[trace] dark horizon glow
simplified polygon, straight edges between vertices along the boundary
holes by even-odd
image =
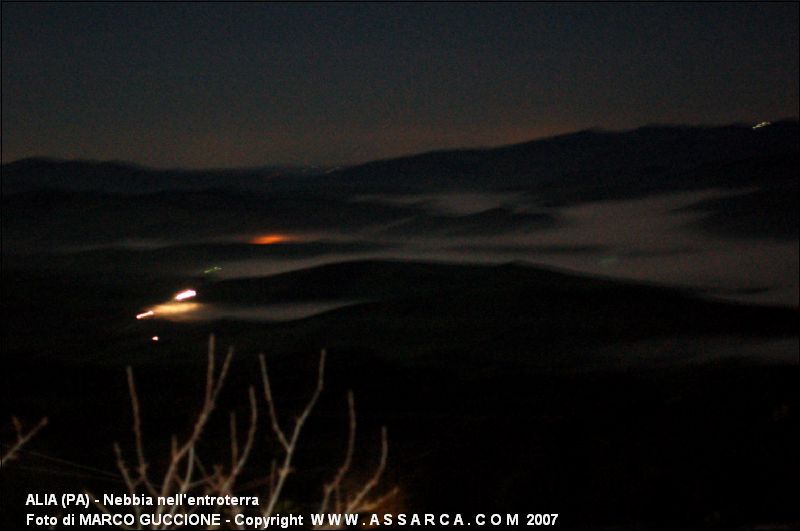
[[[130,161],[148,166],[198,168],[305,164],[336,165],[439,149],[502,145],[589,128],[627,129],[649,124],[718,124],[794,118],[798,115],[798,4],[501,4],[341,4],[178,4],[4,3],[2,17],[2,135],[3,163],[31,156]]]

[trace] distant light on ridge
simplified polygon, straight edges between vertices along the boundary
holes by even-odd
[[[266,234],[264,235],[256,236],[249,241],[249,243],[259,245],[268,245],[280,243],[285,242],[289,240],[289,238],[283,235],[279,234]]]

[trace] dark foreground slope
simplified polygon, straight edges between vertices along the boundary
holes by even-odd
[[[446,360],[462,366],[496,367],[507,364],[550,370],[580,370],[604,363],[597,351],[602,347],[648,340],[661,341],[732,335],[744,338],[796,337],[797,309],[756,307],[703,299],[687,291],[603,279],[575,276],[521,264],[493,265],[463,265],[393,261],[358,261],[332,264],[269,277],[221,281],[204,286],[199,300],[221,303],[242,302],[261,304],[336,300],[367,301],[303,320],[274,326],[265,342],[276,350],[291,348],[303,349],[341,344],[370,351],[377,357],[396,357],[408,362],[443,364]]]
[[[796,523],[797,362],[770,358],[777,347],[797,348],[796,309],[751,307],[707,301],[686,292],[568,275],[521,265],[485,266],[370,261],[338,264],[264,278],[208,283],[198,288],[204,304],[370,298],[369,302],[288,323],[219,322],[209,323],[135,322],[130,310],[166,287],[129,278],[104,279],[92,274],[43,287],[41,276],[21,277],[4,292],[3,307],[12,318],[4,322],[3,417],[16,414],[28,420],[46,414],[52,421],[17,467],[3,472],[21,493],[44,488],[72,491],[88,486],[101,492],[119,489],[119,481],[47,459],[55,457],[114,472],[113,440],[132,448],[124,365],[132,365],[138,378],[148,449],[164,456],[170,434],[188,429],[202,392],[206,333],[216,331],[220,346],[237,345],[237,355],[217,419],[203,445],[211,456],[226,451],[227,410],[245,408],[247,386],[258,383],[256,353],[267,352],[282,414],[291,418],[309,392],[320,346],[329,347],[328,384],[302,444],[286,496],[303,509],[319,499],[321,483],[333,473],[344,451],[346,389],[355,389],[359,417],[358,464],[363,474],[374,463],[379,425],[388,425],[392,449],[386,483],[402,489],[395,510],[444,512],[558,512],[563,527],[732,528]],[[258,435],[260,452],[245,475],[256,480],[269,466],[263,455],[272,446],[265,428]],[[69,314],[69,306],[81,300],[81,312]],[[3,517],[15,522],[18,514],[4,511]],[[9,498],[8,507],[23,507]]]
[[[753,340],[796,337],[797,308],[751,306],[706,299],[691,291],[568,274],[522,264],[476,265],[377,260],[341,262],[266,277],[223,280],[209,278],[151,277],[151,268],[117,269],[115,276],[100,276],[92,254],[83,269],[76,262],[54,274],[35,270],[7,270],[16,282],[8,284],[4,294],[11,357],[75,360],[92,359],[115,365],[146,358],[135,349],[154,334],[169,342],[179,329],[198,330],[197,341],[208,331],[229,331],[231,342],[284,354],[341,346],[359,349],[377,358],[436,365],[456,361],[459,366],[496,366],[508,364],[547,369],[581,370],[600,363],[592,353],[601,348],[640,341],[691,340],[699,338],[732,337]],[[235,305],[242,308],[301,303],[349,303],[345,307],[290,322],[225,321],[193,324],[156,320],[138,322],[132,319],[141,309],[169,298],[178,288],[193,285],[199,292],[196,302],[207,305]],[[174,353],[169,359],[182,359]]]

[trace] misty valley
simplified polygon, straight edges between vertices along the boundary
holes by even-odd
[[[247,389],[261,387],[259,353],[269,365],[279,414],[291,419],[312,393],[320,351],[325,349],[325,387],[308,422],[284,493],[298,507],[308,506],[320,493],[315,478],[332,474],[346,449],[348,391],[352,389],[358,415],[359,478],[381,463],[381,426],[387,426],[388,455],[380,482],[393,492],[389,511],[556,513],[567,528],[744,525],[795,520],[798,340],[798,122],[784,121],[761,127],[649,127],[619,132],[592,130],[492,149],[441,151],[335,169],[157,170],[120,163],[29,159],[3,164],[3,416],[50,420],[5,479],[20,486],[3,503],[24,505],[25,493],[38,491],[43,480],[55,491],[108,491],[121,486],[114,470],[116,441],[132,454],[128,366],[135,372],[147,449],[167,447],[169,434],[191,431],[196,406],[202,399],[210,334],[221,352],[235,350],[218,402],[222,417],[208,422],[202,448],[216,459],[227,452],[228,410],[247,418]],[[242,495],[255,495],[269,459],[255,455],[241,475]],[[256,434],[257,444],[268,444],[268,426]]]

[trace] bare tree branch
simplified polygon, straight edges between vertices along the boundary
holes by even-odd
[[[4,466],[8,462],[13,460],[17,457],[17,453],[42,429],[48,424],[48,418],[44,417],[32,428],[25,433],[22,424],[17,417],[12,417],[12,422],[15,428],[16,438],[15,442],[8,448],[6,452],[0,455],[0,467]]]
[[[317,383],[316,387],[306,406],[295,420],[291,436],[288,440],[280,426],[277,417],[264,355],[260,355],[262,381],[264,386],[265,398],[268,404],[272,428],[284,448],[285,455],[282,462],[277,471],[277,478],[275,486],[271,493],[265,509],[262,514],[267,517],[272,515],[286,480],[291,470],[291,466],[299,436],[306,421],[314,407],[324,387],[324,374],[326,354],[326,350],[322,349],[320,356]]]
[[[328,510],[331,494],[340,492],[341,484],[348,472],[351,465],[355,447],[356,427],[356,417],[353,391],[348,391],[347,397],[348,403],[349,426],[347,446],[344,461],[337,471],[333,479],[323,487],[323,498],[318,509],[317,513],[323,513]],[[336,509],[338,512],[339,504],[337,499]]]
[[[362,488],[350,502],[346,506],[345,512],[360,512],[363,503],[366,497],[378,484],[384,472],[388,457],[388,437],[386,427],[383,427],[381,431],[381,454],[378,466],[370,480],[365,483]]]
[[[281,427],[264,356],[260,356],[261,377],[271,430],[281,448],[273,458],[269,476],[251,481],[243,488],[236,486],[254,450],[259,411],[255,388],[248,389],[250,411],[248,428],[244,438],[240,438],[236,412],[230,412],[229,433],[230,456],[221,463],[206,467],[198,453],[198,444],[216,407],[220,392],[229,370],[233,354],[231,348],[218,368],[215,353],[215,342],[213,334],[210,339],[205,387],[201,407],[189,434],[183,441],[174,436],[170,440],[168,461],[163,475],[157,483],[150,480],[155,474],[149,467],[144,448],[140,404],[132,369],[127,370],[129,392],[132,406],[134,443],[136,452],[134,469],[125,460],[120,445],[114,444],[117,466],[130,495],[145,493],[156,497],[187,493],[220,497],[233,496],[234,492],[267,485],[267,495],[260,507],[229,506],[216,508],[224,512],[256,511],[263,516],[272,516],[275,512],[293,464],[302,430],[323,392],[326,351],[321,350],[315,389],[291,426]],[[330,481],[323,486],[323,495],[318,512],[326,512],[333,507],[336,512],[365,512],[379,507],[390,497],[396,494],[397,488],[377,498],[371,498],[385,470],[388,456],[387,430],[382,428],[381,453],[377,467],[368,481],[360,486],[353,496],[348,496],[345,482],[353,467],[357,424],[354,394],[348,391],[347,398],[349,419],[347,445],[343,460]],[[159,504],[154,514],[194,514],[199,508]],[[141,507],[133,506],[137,519],[142,513]],[[109,508],[97,503],[98,510],[109,513]]]

